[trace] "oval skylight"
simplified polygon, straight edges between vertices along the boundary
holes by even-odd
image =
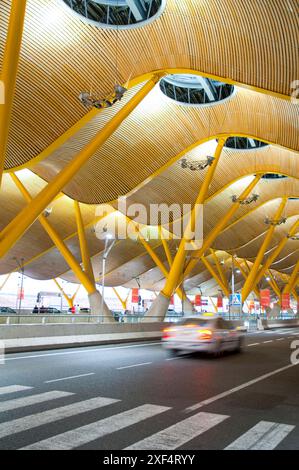
[[[81,19],[99,27],[108,28],[112,28],[127,29],[145,25],[150,22],[155,20],[163,11],[167,0],[62,0],[67,6],[71,8],[73,12],[80,16]]]
[[[260,148],[262,148],[268,145],[268,144],[262,141],[255,139],[245,137],[241,137],[236,136],[227,138],[225,145],[226,148],[242,150],[250,150]]]
[[[179,103],[196,106],[203,105],[209,105],[218,103],[230,97],[234,91],[234,86],[207,78],[196,75],[188,74],[175,74],[171,75],[168,75],[160,80],[160,88],[163,94],[164,94],[169,98]]]

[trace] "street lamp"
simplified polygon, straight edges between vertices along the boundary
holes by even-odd
[[[19,297],[19,301],[18,312],[20,315],[21,311],[22,300],[24,281],[24,258],[21,258],[20,262],[17,258],[17,257],[12,258],[15,260],[20,269],[21,275],[21,283]]]
[[[110,233],[106,233],[105,238],[105,244],[102,261],[102,289],[101,310],[101,315],[103,315],[104,307],[104,295],[105,283],[105,279],[106,261],[109,254],[114,245],[116,240],[114,238],[112,241],[112,236]]]

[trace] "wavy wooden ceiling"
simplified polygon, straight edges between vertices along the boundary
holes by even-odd
[[[158,85],[64,189],[66,195],[54,202],[50,220],[79,260],[80,256],[71,198],[84,202],[82,209],[95,272],[99,273],[102,245],[92,232],[95,204],[113,202],[119,195],[128,195],[128,202],[155,203],[193,203],[205,173],[182,170],[176,160],[184,151],[188,159],[200,159],[207,155],[195,144],[222,134],[246,135],[270,142],[270,146],[254,151],[243,152],[225,149],[210,188],[205,211],[204,232],[208,232],[229,207],[232,194],[239,194],[252,174],[270,171],[286,174],[290,178],[269,182],[262,179],[255,189],[261,195],[255,206],[241,207],[225,231],[217,239],[213,247],[222,250],[234,251],[241,257],[254,258],[265,233],[264,215],[273,215],[282,195],[299,196],[299,170],[298,107],[290,101],[291,85],[298,77],[299,6],[297,0],[281,1],[237,0],[167,0],[166,10],[160,18],[149,26],[126,31],[105,30],[84,24],[62,5],[62,0],[28,0],[25,29],[5,168],[8,172],[24,164],[35,173],[22,173],[20,177],[33,196],[94,136],[139,88],[140,84],[129,90],[121,104],[99,113],[93,111],[88,114],[77,98],[80,92],[91,88],[103,97],[110,93],[116,80],[122,83],[155,70],[185,69],[220,78],[238,85],[232,98],[216,106],[197,108],[178,105],[163,96]],[[15,247],[0,263],[0,274],[15,269],[14,256],[25,258],[27,275],[44,279],[64,274],[69,280],[75,280],[65,263],[36,221]],[[109,259],[107,285],[134,284],[134,277],[139,276],[150,289],[163,286],[163,277],[141,245],[128,240],[119,242]],[[24,201],[6,173],[1,190],[0,223],[3,228],[24,205]],[[289,240],[274,268],[289,271],[296,261],[298,242]],[[2,59],[9,12],[10,0],[2,0],[0,7],[0,68]],[[271,247],[275,246],[289,227],[299,208],[299,202],[289,200],[285,213],[288,218],[286,226],[279,227]],[[83,117],[84,126],[54,151],[44,151]],[[209,289],[217,289],[202,266],[198,266],[188,282],[190,287],[200,280]],[[153,246],[167,267],[163,248],[152,242]],[[115,77],[117,55],[118,73]]]

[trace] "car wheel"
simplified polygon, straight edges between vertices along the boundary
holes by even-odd
[[[235,349],[235,352],[238,353],[242,352],[243,342],[244,341],[240,338]]]

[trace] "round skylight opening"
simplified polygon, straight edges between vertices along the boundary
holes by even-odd
[[[163,94],[175,102],[191,106],[200,106],[217,104],[218,102],[222,102],[232,96],[234,92],[234,86],[229,84],[192,74],[172,74],[162,78],[160,81],[160,88]]]
[[[227,148],[238,150],[251,150],[263,148],[267,146],[268,146],[268,144],[262,141],[256,139],[244,137],[232,136],[234,137],[228,137],[226,141],[225,146]]]
[[[129,29],[143,26],[150,23],[159,17],[164,11],[166,4],[166,0],[62,0],[62,2],[70,8],[77,15],[84,21],[88,23],[102,28],[115,29]]]

